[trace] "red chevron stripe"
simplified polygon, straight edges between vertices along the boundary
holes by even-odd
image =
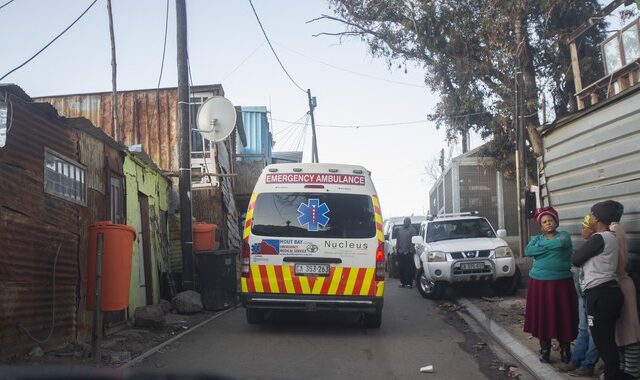
[[[343,295],[346,287],[351,268],[344,268],[343,271],[342,277],[341,279],[336,293],[339,295]]]
[[[294,286],[295,294],[303,294],[299,278],[295,275],[295,268],[292,264],[292,266],[290,266],[290,272],[291,270],[293,284]]]
[[[310,291],[312,291],[317,278],[318,277],[308,277],[309,287]]]
[[[264,291],[266,293],[270,293],[271,289],[269,284],[266,266],[260,264],[259,268]]]
[[[359,295],[361,289],[363,285],[363,281],[366,273],[366,269],[361,268],[356,270],[358,270],[358,272],[353,292],[354,295]]]
[[[254,292],[256,291],[252,273],[251,272],[249,276],[247,279],[248,287],[248,291],[250,292]],[[253,271],[254,269],[255,268],[251,267],[250,271]]]
[[[376,282],[375,279],[371,281],[371,283],[369,287],[368,294],[370,296],[375,296],[375,294],[377,286],[377,280]]]
[[[329,276],[327,278],[326,277],[320,292],[322,294],[328,294],[331,284],[334,275],[335,269],[334,267],[331,267]]]
[[[280,292],[281,293],[287,293],[283,274],[282,266],[276,264],[275,268],[275,272]]]

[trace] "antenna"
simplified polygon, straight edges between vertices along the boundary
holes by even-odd
[[[236,123],[236,110],[232,103],[227,99],[221,96],[214,96],[205,101],[198,111],[196,120],[198,128],[193,130],[199,132],[204,138],[214,142],[219,142],[224,140],[230,135],[234,128]]]

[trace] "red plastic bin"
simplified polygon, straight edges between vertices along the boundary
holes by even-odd
[[[87,258],[87,310],[93,310],[94,303],[95,274],[97,237],[100,232],[104,234],[104,245],[102,266],[101,301],[101,311],[117,311],[125,309],[128,305],[131,276],[133,243],[136,238],[136,230],[131,226],[119,224],[113,224],[109,221],[100,221],[90,226],[89,231]]]

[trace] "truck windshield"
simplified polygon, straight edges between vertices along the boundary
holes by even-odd
[[[426,242],[433,242],[445,240],[471,238],[488,237],[495,237],[495,234],[489,223],[483,218],[476,219],[470,219],[437,221],[429,223],[427,229]]]
[[[262,193],[258,195],[254,209],[252,228],[252,233],[259,236],[288,237],[339,238],[373,238],[376,234],[376,229],[374,211],[371,197],[366,195],[315,193]]]

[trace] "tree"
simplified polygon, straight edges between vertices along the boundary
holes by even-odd
[[[524,84],[524,116],[529,150],[539,156],[542,150],[538,129],[540,122],[538,114],[540,96],[544,93],[551,101],[556,116],[561,116],[575,109],[569,50],[566,41],[570,33],[601,8],[597,0],[359,0],[329,0],[335,16],[324,15],[318,19],[333,20],[344,25],[346,30],[336,33],[322,33],[315,35],[357,36],[367,43],[373,55],[386,58],[390,67],[407,67],[408,62],[417,62],[426,68],[425,84],[440,94],[440,99],[429,119],[435,122],[437,128],[445,127],[448,141],[455,140],[469,131],[475,131],[483,137],[493,139],[486,153],[497,158],[500,164],[513,164],[515,95],[514,88],[516,71],[521,70]],[[593,29],[582,38],[579,51],[582,57],[592,57],[589,61],[581,62],[585,80],[596,79],[602,75],[602,68],[596,44],[604,29],[603,25]]]

